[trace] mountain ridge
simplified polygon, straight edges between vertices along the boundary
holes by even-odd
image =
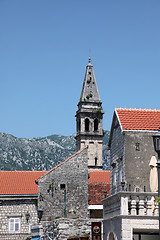
[[[33,170],[48,170],[64,160],[75,152],[76,152],[76,142],[75,137],[74,139],[75,134],[68,136],[66,136],[55,134],[46,137],[28,138],[19,138],[12,135],[0,132],[0,170],[22,170],[26,171]],[[107,149],[107,144],[109,136],[109,132],[107,130],[104,138],[103,149],[103,165],[104,169],[109,169],[109,152]]]

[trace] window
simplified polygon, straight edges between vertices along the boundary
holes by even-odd
[[[122,166],[119,166],[119,184],[121,184],[122,180]]]
[[[159,147],[160,149],[159,138],[156,139],[156,140],[157,151],[158,150],[160,150]]]
[[[85,131],[89,131],[89,119],[87,117],[85,120]]]
[[[78,124],[78,130],[81,131],[81,119],[79,119]]]
[[[66,187],[65,184],[60,184],[60,188],[61,190],[65,190]]]
[[[18,218],[10,218],[9,221],[9,231],[11,232],[15,232],[15,233],[20,231],[20,219]]]
[[[98,129],[98,119],[95,119],[94,122],[94,131],[97,131]]]
[[[77,122],[77,131],[81,131],[81,119],[78,119]]]
[[[114,165],[112,172],[113,176],[112,174],[113,179],[112,177],[113,181],[113,186],[116,186],[116,167]]]
[[[98,160],[96,156],[95,158],[95,166],[97,166],[97,160]]]
[[[136,151],[140,151],[140,143],[136,143]]]
[[[89,75],[91,75],[91,72],[89,70]]]

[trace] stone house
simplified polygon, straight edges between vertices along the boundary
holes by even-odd
[[[0,171],[0,239],[6,240],[10,239],[24,240],[30,235],[30,228],[31,224],[34,224],[38,222],[37,210],[38,188],[35,180],[45,173],[44,171]]]
[[[42,220],[48,220],[62,218],[84,218],[84,219],[88,217],[88,162],[87,147],[83,148],[56,166],[43,175],[36,181],[38,185],[39,203],[39,208],[43,209],[43,215]]]
[[[36,180],[38,187],[39,197],[39,201],[38,207],[43,210],[43,215],[41,223],[43,227],[42,235],[44,235],[48,232],[53,233],[49,236],[54,239],[66,239],[70,236],[89,234],[91,234],[92,223],[98,222],[102,223],[103,211],[103,207],[102,200],[104,197],[104,191],[108,190],[108,196],[110,193],[110,171],[98,169],[93,169],[88,170],[88,147],[83,148],[53,168]]]
[[[158,207],[155,202],[158,193],[150,191],[151,179],[151,169],[152,165],[150,163],[151,159],[155,159],[157,155],[154,149],[152,136],[158,129],[160,125],[160,110],[154,109],[135,109],[117,108],[114,112],[109,141],[111,168],[111,196],[103,201],[104,231],[105,235],[105,239],[117,239],[128,240],[132,239],[136,240],[143,239],[158,239],[157,235],[158,233]]]

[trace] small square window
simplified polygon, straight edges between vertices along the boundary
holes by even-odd
[[[66,187],[65,184],[60,184],[60,188],[61,190],[65,190]]]

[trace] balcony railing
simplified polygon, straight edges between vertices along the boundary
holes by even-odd
[[[159,214],[158,205],[156,201],[157,197],[158,197],[158,193],[144,192],[128,192],[122,191],[103,200],[103,215],[104,219],[117,216],[144,216],[158,216]]]

